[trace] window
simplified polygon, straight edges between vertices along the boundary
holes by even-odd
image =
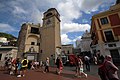
[[[29,49],[30,52],[35,52],[34,47],[32,47],[30,48]]]
[[[106,41],[111,42],[109,41],[114,41],[114,37],[113,36],[112,31],[106,31],[104,32],[106,39]]]
[[[40,43],[37,43],[37,46],[40,46]]]
[[[0,59],[1,61],[2,54],[0,54]]]
[[[31,27],[31,33],[38,34],[39,34],[39,28],[37,28]]]
[[[107,17],[102,18],[100,20],[102,25],[107,24],[108,24],[108,20]]]
[[[114,50],[110,50],[110,55],[111,53],[112,59],[114,64],[120,64],[120,55],[118,49],[112,49]]]
[[[35,42],[31,42],[31,45],[35,45]]]
[[[49,18],[46,23],[47,25],[51,23],[51,20]]]
[[[52,15],[52,13],[49,13],[45,16],[48,17]]]
[[[116,44],[108,44],[109,47],[116,47]]]

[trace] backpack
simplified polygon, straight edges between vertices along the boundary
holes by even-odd
[[[107,71],[105,65],[106,62],[102,64],[98,69],[98,75],[100,76],[101,80],[109,80],[107,75]]]
[[[27,60],[24,60],[22,64],[22,65],[26,65],[27,64]]]

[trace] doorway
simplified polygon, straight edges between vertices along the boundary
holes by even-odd
[[[118,49],[112,49],[114,50],[110,50],[111,58],[112,56],[113,63],[117,65],[120,64],[120,55]]]

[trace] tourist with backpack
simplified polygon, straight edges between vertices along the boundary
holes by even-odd
[[[23,76],[24,77],[27,69],[28,67],[28,62],[27,58],[24,58],[21,62],[21,66],[20,75],[16,76],[18,77],[22,77]]]
[[[105,60],[103,64],[98,68],[98,73],[101,79],[102,80],[119,80],[117,72],[119,69],[112,63],[112,59],[110,55],[107,55],[105,58]]]

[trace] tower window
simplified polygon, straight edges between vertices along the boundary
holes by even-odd
[[[35,42],[31,42],[31,45],[35,45]]]
[[[37,28],[31,27],[31,33],[38,34],[39,34],[39,28]]]
[[[52,13],[49,13],[45,16],[48,17],[52,15]]]
[[[40,43],[37,43],[37,46],[40,46]]]
[[[102,18],[100,20],[102,25],[107,24],[108,24],[108,20],[107,17]]]

